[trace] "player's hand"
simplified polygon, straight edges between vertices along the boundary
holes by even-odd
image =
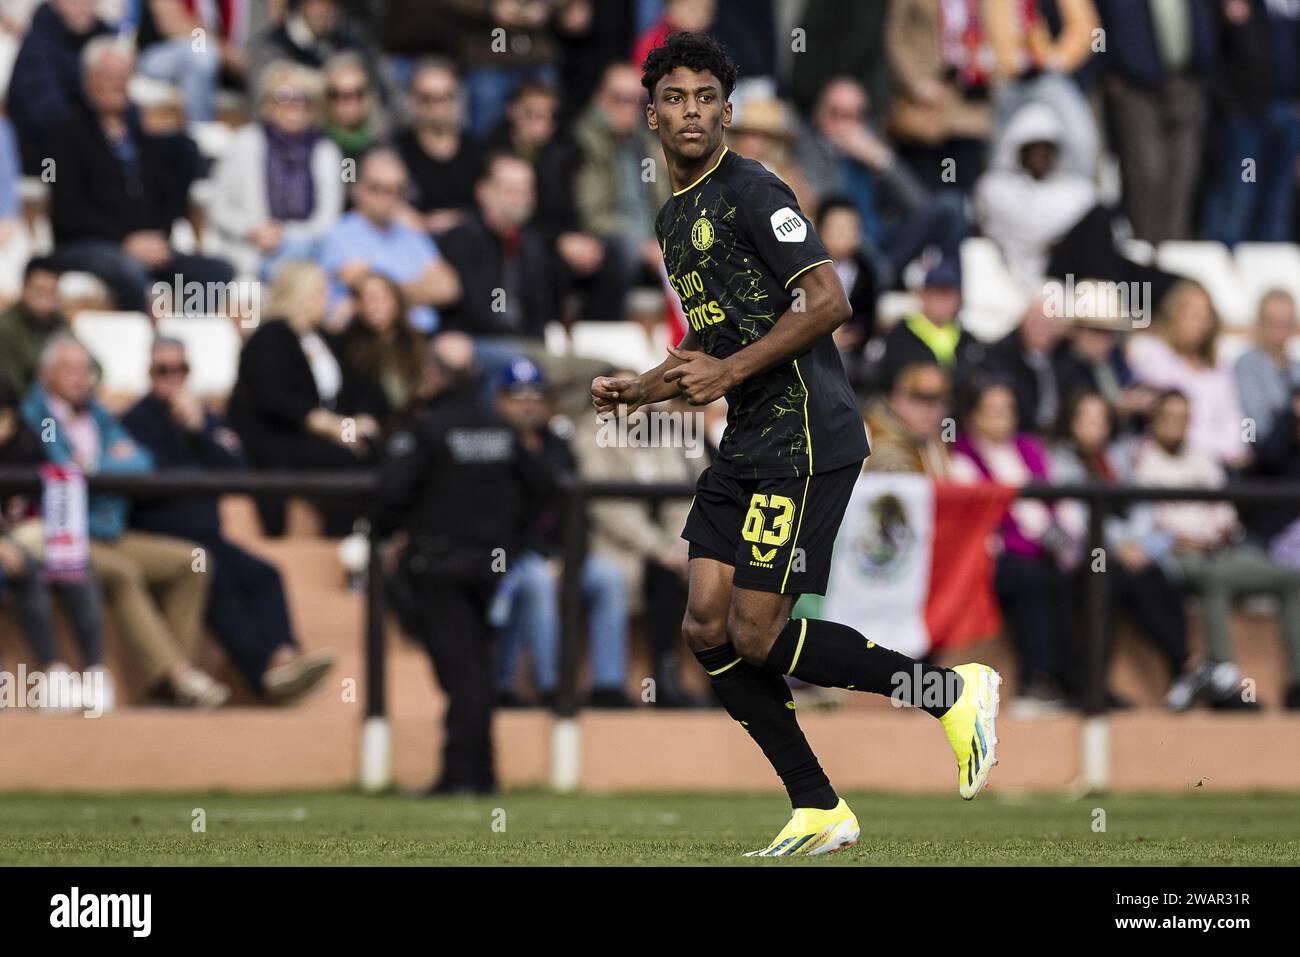
[[[601,376],[594,378],[591,387],[592,400],[598,415],[602,417],[616,412],[619,405],[626,405],[628,414],[633,411],[641,404],[642,388],[639,378],[621,378]]]
[[[691,405],[706,405],[724,396],[736,383],[726,362],[697,351],[685,350],[669,346],[668,352],[683,362],[664,373],[664,382],[676,382],[681,393]]]

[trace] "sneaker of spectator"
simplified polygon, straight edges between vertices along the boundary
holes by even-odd
[[[263,70],[257,97],[258,120],[241,127],[213,173],[213,196],[209,214],[227,254],[243,274],[272,278],[280,263],[315,258],[327,236],[343,212],[344,188],[340,172],[343,155],[332,140],[322,135],[315,122],[321,104],[322,81],[318,73],[288,61],[276,61]]]
[[[88,500],[89,563],[103,585],[108,605],[117,616],[120,636],[134,656],[152,692],[182,707],[215,707],[223,703],[230,691],[192,665],[203,635],[203,616],[210,576],[194,572],[194,542],[127,529],[129,501],[110,494],[94,494]],[[22,404],[23,419],[33,431],[43,430],[51,420],[57,424],[52,441],[44,443],[47,459],[56,464],[73,463],[85,473],[114,474],[146,472],[153,468],[153,458],[94,397],[93,366],[86,348],[71,336],[57,336],[48,343],[41,356],[39,380]]]
[[[412,190],[408,222],[437,237],[462,222],[484,159],[482,142],[465,130],[465,93],[456,67],[449,59],[433,58],[419,62],[415,69],[410,83],[411,125],[397,134],[394,143],[410,174]]]
[[[56,246],[53,258],[59,269],[93,272],[111,288],[118,309],[151,311],[150,280],[172,284],[179,275],[182,281],[222,287],[233,279],[233,269],[224,261],[197,254],[182,254],[170,245],[173,224],[188,214],[190,188],[200,173],[201,163],[196,143],[182,135],[155,136],[143,130],[126,92],[134,66],[133,50],[118,39],[103,36],[87,43],[83,57],[86,104],[55,132],[53,153],[59,173],[51,188],[51,220]],[[171,304],[157,301],[153,306],[170,310]]]
[[[54,132],[76,115],[82,96],[81,52],[91,40],[111,33],[110,26],[96,16],[96,0],[50,0],[36,9],[15,61],[8,88],[6,110],[18,135],[23,171],[27,176],[40,176],[50,157]]]
[[[382,147],[371,150],[359,163],[358,180],[352,191],[354,209],[341,218],[324,240],[319,260],[331,279],[330,327],[337,328],[351,313],[350,293],[370,272],[380,272],[399,282],[411,308],[410,321],[418,331],[427,334],[439,327],[439,310],[462,300],[461,279],[440,252],[437,244],[425,233],[401,222],[401,213],[409,182],[401,157],[392,149]]]

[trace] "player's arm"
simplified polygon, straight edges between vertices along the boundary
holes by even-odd
[[[629,378],[599,377],[593,380],[591,391],[593,402],[598,413],[603,415],[614,412],[619,405],[626,405],[628,413],[634,411],[639,407],[668,399],[681,394],[677,383],[667,379],[668,373],[686,361],[675,352],[683,349],[693,352],[699,348],[700,342],[694,330],[688,330],[675,351],[671,347],[668,355],[662,363],[638,376]]]
[[[669,351],[678,359],[678,364],[663,374],[665,379],[678,385],[691,404],[705,405],[724,395],[738,384],[789,361],[804,352],[822,337],[831,333],[853,314],[840,280],[831,263],[822,263],[799,275],[794,281],[795,302],[761,338],[724,359],[716,359],[683,345]]]

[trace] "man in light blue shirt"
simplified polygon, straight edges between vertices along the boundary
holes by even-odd
[[[437,308],[457,302],[462,294],[459,278],[428,235],[402,223],[398,217],[408,185],[407,173],[399,155],[390,149],[378,149],[367,154],[360,165],[358,180],[352,191],[354,210],[344,216],[325,238],[320,259],[331,280],[331,314],[369,272],[378,272],[398,282],[410,306],[409,319],[416,330],[429,335],[440,325]]]

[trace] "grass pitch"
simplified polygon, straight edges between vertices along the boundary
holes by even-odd
[[[1182,796],[1091,797],[1071,802],[1045,796],[1014,798],[987,793],[971,804],[951,798],[846,794],[863,828],[857,847],[824,858],[764,861],[741,858],[741,852],[765,845],[785,822],[789,807],[779,795],[711,795],[559,796],[536,792],[511,792],[489,799],[427,799],[320,792],[261,795],[195,794],[157,795],[0,795],[0,865],[729,865],[788,866],[933,865],[1247,865],[1300,863],[1300,795],[1229,796],[1195,792]]]

